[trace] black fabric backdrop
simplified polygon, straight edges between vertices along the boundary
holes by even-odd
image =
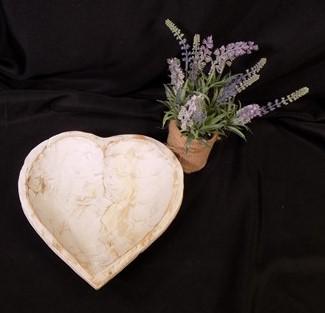
[[[241,1],[229,0],[174,1],[34,0],[2,0],[0,7],[0,188],[1,192],[0,221],[0,313],[44,312],[179,313],[313,313],[325,311],[325,209],[324,203],[325,153],[325,3],[321,1]],[[181,211],[165,234],[114,279],[99,291],[93,290],[54,254],[37,235],[27,221],[21,209],[17,191],[18,174],[27,153],[38,143],[62,131],[73,130],[87,131],[103,136],[130,133],[146,134],[164,142],[168,133],[160,128],[164,108],[154,100],[164,98],[162,83],[168,81],[166,58],[179,54],[179,47],[163,22],[169,16],[191,38],[195,31],[205,35],[213,34],[216,46],[239,40],[255,40],[261,47],[257,53],[238,59],[233,66],[234,72],[242,70],[262,56],[269,58],[261,79],[239,98],[245,104],[253,102],[262,104],[305,85],[310,86],[310,95],[253,123],[247,143],[232,135],[215,146],[208,165],[202,172],[185,176],[185,194]]]

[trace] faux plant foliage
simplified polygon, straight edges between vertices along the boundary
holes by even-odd
[[[276,109],[295,101],[308,93],[309,89],[304,87],[286,96],[263,105],[251,104],[241,107],[241,103],[237,100],[237,96],[260,78],[260,72],[266,63],[266,58],[261,58],[255,65],[248,69],[244,73],[232,74],[230,68],[234,59],[258,50],[258,45],[251,41],[246,42],[242,41],[227,44],[215,49],[212,35],[208,36],[201,41],[200,34],[194,34],[192,48],[181,31],[171,20],[167,19],[165,23],[179,43],[182,59],[175,57],[167,59],[171,82],[164,85],[165,89],[166,99],[161,102],[167,107],[163,121],[164,126],[168,120],[175,120],[180,131],[187,137],[189,142],[193,140],[206,140],[216,133],[223,137],[230,131],[245,139],[244,130],[248,129],[247,125],[256,117],[260,117]]]

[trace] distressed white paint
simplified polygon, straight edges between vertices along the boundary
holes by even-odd
[[[22,168],[19,179],[19,194],[24,212],[32,226],[53,251],[94,288],[99,289],[134,259],[165,231],[176,215],[180,207],[183,193],[183,173],[180,164],[171,151],[158,141],[148,137],[136,135],[125,135],[103,138],[85,132],[66,132],[55,136],[35,147],[28,155]]]

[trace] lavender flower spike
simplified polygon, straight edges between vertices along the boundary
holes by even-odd
[[[193,55],[191,59],[190,69],[189,73],[189,77],[192,81],[196,80],[200,72],[201,71],[205,68],[206,64],[212,60],[211,56],[212,52],[211,50],[213,47],[213,39],[211,34],[210,36],[209,36],[203,40],[202,44],[199,48],[198,45],[199,41],[199,37],[194,37],[193,44]]]
[[[203,123],[206,117],[206,113],[204,109],[203,102],[202,104],[203,99],[202,95],[193,95],[181,108],[178,115],[178,120],[180,121],[181,125],[181,131],[186,131],[190,129],[194,124],[195,123]]]
[[[183,58],[182,59],[185,63],[185,71],[187,72],[189,64],[190,50],[189,52],[190,45],[188,44],[186,39],[181,31],[170,19],[166,19],[165,22],[166,25],[170,30],[179,43],[180,47],[181,47],[182,53],[181,53]]]
[[[249,87],[251,85],[257,81],[260,77],[260,75],[254,73],[250,76],[246,77],[236,86],[237,90],[237,93],[239,93],[243,91]]]
[[[252,119],[257,116],[261,116],[261,109],[259,105],[257,104],[251,104],[244,107],[237,111],[235,120],[236,124],[244,125],[250,122],[251,122]]]
[[[281,100],[276,99],[272,102],[268,102],[266,106],[261,106],[257,104],[252,104],[248,105],[237,111],[235,121],[239,124],[244,125],[250,122],[253,118],[257,116],[261,116],[265,115],[274,110],[281,107],[283,105],[287,105],[291,102],[298,100],[301,97],[305,95],[309,92],[309,87],[304,87],[286,96],[287,97],[282,97]]]
[[[266,63],[267,59],[265,58],[261,58],[254,66],[249,69],[247,69],[245,74],[239,74],[233,77],[227,84],[223,89],[219,97],[218,98],[218,102],[222,103],[227,101],[233,98],[239,93],[246,89],[247,88],[259,79],[260,76],[258,74],[262,68],[263,68]]]
[[[170,58],[172,59],[167,59],[167,63],[169,64],[169,68],[171,81],[171,84],[176,92],[178,90],[182,87],[184,83],[184,74],[181,68],[180,61],[179,59],[175,58]]]
[[[288,104],[297,100],[301,97],[305,95],[309,92],[309,88],[308,87],[304,87],[297,90],[286,96],[281,98],[281,100],[277,99],[276,99],[272,102],[268,102],[267,105],[261,106],[261,115],[263,115],[267,114],[272,111],[284,105],[288,105]]]
[[[218,73],[222,73],[223,70],[225,66],[226,65],[230,66],[233,60],[234,60],[238,57],[243,55],[252,53],[252,51],[257,50],[258,50],[258,47],[254,42],[250,41],[246,42],[240,41],[239,42],[231,43],[226,46],[222,46],[214,51],[215,56],[216,54],[216,58],[213,64],[214,68],[216,69]]]
[[[237,93],[240,93],[258,80],[260,76],[258,74],[263,67],[265,66],[267,59],[265,58],[261,58],[254,66],[249,69],[247,69],[245,74],[241,76],[243,77],[242,78],[238,84],[236,85]]]

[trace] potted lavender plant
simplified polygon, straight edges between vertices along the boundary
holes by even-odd
[[[294,101],[308,93],[308,88],[304,87],[286,96],[262,106],[258,104],[251,104],[241,107],[240,101],[236,101],[237,95],[259,79],[259,73],[266,63],[266,58],[262,58],[252,67],[243,73],[231,74],[229,69],[232,63],[237,57],[248,54],[258,50],[258,45],[251,41],[245,42],[241,41],[222,46],[214,50],[213,39],[211,35],[201,41],[199,33],[194,35],[192,48],[188,43],[182,32],[171,20],[167,19],[165,23],[177,40],[181,49],[182,60],[176,57],[167,59],[171,79],[170,83],[165,85],[166,100],[160,100],[167,107],[163,120],[163,125],[169,124],[169,130],[167,145],[178,157],[186,173],[191,173],[200,170],[205,166],[210,152],[215,142],[219,140],[230,132],[234,133],[245,139],[244,131],[248,129],[247,125],[254,118],[262,116],[275,109]]]

